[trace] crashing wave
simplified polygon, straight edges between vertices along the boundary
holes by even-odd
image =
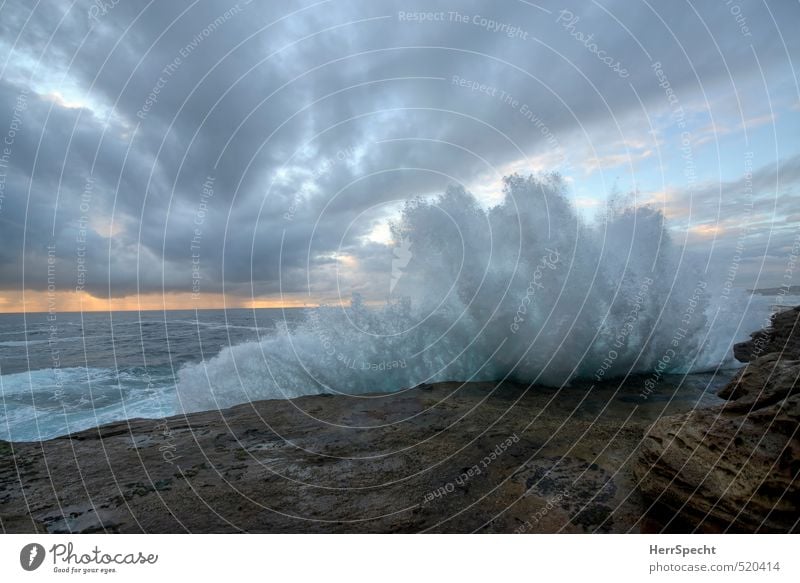
[[[326,306],[309,311],[305,322],[266,338],[228,348],[206,362],[186,366],[179,372],[178,397],[184,410],[220,408],[253,400],[294,397],[317,393],[361,394],[397,390],[430,381],[512,379],[558,386],[577,378],[603,380],[631,373],[686,372],[717,366],[727,355],[731,330],[706,339],[710,299],[702,271],[670,237],[662,213],[650,207],[612,207],[599,221],[585,221],[565,197],[565,185],[559,176],[505,178],[504,201],[488,210],[462,188],[451,188],[434,200],[416,199],[407,203],[392,231],[403,255],[395,258],[391,274],[393,298],[377,309],[355,295],[350,307]]]

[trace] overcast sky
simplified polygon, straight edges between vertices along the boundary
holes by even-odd
[[[595,220],[614,191],[664,210],[676,242],[703,259],[712,279],[738,255],[735,286],[780,286],[800,236],[800,89],[798,79],[800,5],[796,2],[718,1],[653,3],[646,0],[585,2],[336,0],[313,2],[271,0],[146,2],[141,0],[19,2],[2,3],[0,21],[0,311],[45,309],[54,296],[61,308],[237,306],[317,303],[356,290],[378,300],[390,279],[393,248],[387,225],[407,198],[437,194],[451,184],[464,185],[488,207],[499,202],[504,174],[557,171],[565,177],[569,197],[587,221]],[[336,278],[341,269],[349,272],[344,284]]]

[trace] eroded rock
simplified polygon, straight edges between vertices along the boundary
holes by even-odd
[[[728,403],[660,419],[650,427],[642,443],[634,472],[639,480],[639,488],[655,510],[675,513],[696,531],[796,532],[800,526],[800,395],[797,387],[800,377],[800,335],[798,331],[798,307],[773,316],[771,328],[753,334],[750,341],[736,345],[736,357],[749,363],[719,393]]]

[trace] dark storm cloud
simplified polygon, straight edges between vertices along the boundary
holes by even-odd
[[[370,275],[389,265],[391,249],[363,241],[363,236],[404,199],[441,190],[451,183],[468,184],[489,170],[553,149],[540,127],[533,126],[509,100],[525,103],[559,144],[626,140],[622,127],[648,131],[640,100],[650,115],[661,114],[669,105],[649,66],[659,60],[685,106],[703,106],[706,94],[785,78],[790,55],[797,55],[797,37],[788,29],[797,7],[741,2],[750,37],[724,3],[669,8],[622,2],[570,7],[543,2],[540,9],[527,2],[245,2],[62,2],[45,6],[10,1],[0,11],[0,44],[8,56],[0,80],[0,102],[6,123],[21,92],[28,91],[22,129],[14,141],[0,215],[0,289],[21,289],[24,261],[26,289],[47,288],[47,245],[55,245],[60,287],[73,288],[79,248],[85,247],[88,269],[86,290],[99,296],[191,289],[192,253],[198,253],[204,291],[226,291],[267,293],[306,291],[306,268],[314,269],[313,292],[330,293],[336,289],[335,252],[357,256],[363,289],[369,289]],[[418,21],[404,13],[442,12],[440,20]],[[601,60],[597,50],[626,69],[625,77]],[[453,82],[454,76],[485,86],[480,92]],[[203,195],[210,180],[212,196]]]

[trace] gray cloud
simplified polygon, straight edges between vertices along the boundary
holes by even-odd
[[[798,18],[796,5],[740,2],[752,36],[745,35],[724,3],[676,8],[619,2],[569,8],[580,19],[569,29],[557,3],[495,2],[263,2],[120,2],[102,11],[91,1],[32,7],[23,2],[7,2],[0,10],[0,44],[8,56],[0,77],[0,131],[4,133],[21,90],[29,92],[22,127],[13,144],[0,217],[0,289],[12,290],[25,288],[47,288],[46,245],[55,244],[60,286],[69,289],[76,277],[77,236],[87,221],[87,290],[100,297],[154,291],[191,291],[193,237],[197,239],[204,292],[250,293],[307,292],[307,269],[313,269],[313,293],[336,294],[335,252],[356,256],[359,265],[348,281],[351,288],[378,294],[391,262],[391,249],[363,239],[401,200],[440,191],[453,182],[468,185],[523,158],[545,155],[554,144],[499,93],[526,105],[561,145],[626,141],[649,130],[647,115],[662,115],[670,109],[649,65],[659,60],[685,107],[704,108],[706,96],[741,90],[745,110],[753,87],[785,80],[799,44],[789,25]],[[793,190],[777,191],[766,170],[757,193],[776,200],[782,214],[789,215]],[[408,22],[398,12],[442,12],[446,21]],[[618,76],[587,45],[592,43],[626,68],[629,77]],[[734,223],[742,206],[726,194],[722,213]],[[787,184],[796,182],[797,157],[782,162]],[[454,75],[486,86],[476,92],[453,82]],[[723,250],[736,242],[736,233],[725,231],[717,244]],[[711,208],[719,188],[694,195]],[[203,183],[213,177],[213,197],[203,200]],[[89,203],[82,206],[89,177],[93,185]],[[577,33],[594,36],[591,42],[576,40]],[[521,31],[514,39],[506,34],[513,25]],[[467,22],[450,19],[456,10]]]

